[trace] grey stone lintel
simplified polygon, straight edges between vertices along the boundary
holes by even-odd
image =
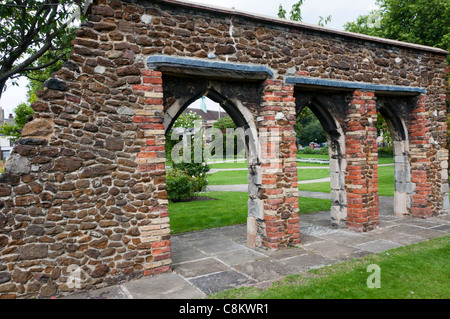
[[[152,55],[147,60],[148,67],[161,71],[164,73],[178,75],[182,74],[209,77],[217,79],[253,80],[264,80],[273,76],[275,74],[266,65],[257,65],[223,62],[198,59],[158,55]]]
[[[296,84],[295,85],[308,87],[327,88],[341,90],[355,90],[372,91],[382,93],[387,93],[403,95],[408,94],[415,95],[422,94],[426,94],[426,88],[416,87],[399,86],[376,84],[361,82],[357,82],[334,80],[316,78],[306,77],[286,77],[286,83]]]

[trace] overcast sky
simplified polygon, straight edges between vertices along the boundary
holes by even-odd
[[[319,16],[326,17],[332,15],[332,21],[326,27],[343,30],[343,26],[346,22],[355,21],[358,16],[362,14],[366,14],[376,8],[374,0],[305,0],[302,9],[303,22],[317,24],[319,20]],[[293,4],[299,0],[196,0],[195,2],[209,4],[229,8],[235,8],[236,10],[250,12],[270,16],[277,16],[279,4],[282,4],[289,17],[289,12]],[[0,101],[0,105],[5,111],[6,118],[10,112],[11,114],[14,108],[19,104],[26,101],[26,88],[27,80],[22,78],[19,82],[19,88],[9,85],[6,91],[4,92]]]

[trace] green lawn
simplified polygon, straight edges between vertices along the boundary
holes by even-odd
[[[229,185],[248,184],[248,173],[247,169],[242,171],[220,171],[212,174],[208,174],[208,184],[211,185]]]
[[[243,161],[245,162],[236,162],[218,163],[208,163],[209,167],[212,169],[223,169],[242,168],[247,168],[247,161]]]
[[[237,224],[246,223],[247,217],[247,209],[248,193],[244,192],[209,192],[199,194],[216,200],[169,203],[169,214],[172,233],[180,233],[198,230],[207,229]]]
[[[245,162],[237,162],[221,163],[217,163],[207,164],[209,165],[211,169],[223,169],[244,168],[248,168],[246,160]],[[310,163],[302,162],[297,162],[297,167],[321,167],[325,168],[329,167],[329,164]]]
[[[208,185],[227,185],[248,184],[248,170],[242,170],[240,171],[221,171],[214,173],[208,175]],[[322,169],[298,169],[298,180],[301,181],[317,179],[326,178],[330,176],[329,169],[326,168]]]
[[[243,168],[247,168],[247,161],[233,161],[235,162],[221,163],[209,163],[210,169],[222,169]],[[303,158],[307,159],[313,158],[320,159],[324,159],[328,160],[329,159],[328,155],[303,154],[298,154],[296,158]],[[330,164],[309,163],[307,162],[297,162],[297,167],[322,167],[327,168]],[[378,157],[378,164],[389,164],[394,163],[393,157]]]
[[[299,190],[302,191],[319,192],[330,193],[331,191],[331,189],[330,182],[320,182],[318,183],[313,183],[303,184],[299,184]]]
[[[338,264],[309,271],[302,274],[288,276],[282,280],[275,283],[268,289],[260,289],[252,287],[238,288],[221,292],[209,298],[224,299],[448,299],[450,295],[450,269],[448,265],[448,257],[450,253],[450,236],[445,236],[417,244],[398,248],[374,255],[370,255],[360,259],[355,259]],[[380,268],[380,288],[367,288],[367,281],[372,272],[367,272],[368,265],[377,264]]]
[[[379,183],[378,187],[380,196],[394,196],[395,189],[394,170],[394,165],[390,166],[382,166],[378,167]],[[330,193],[331,191],[330,182],[322,182],[320,183],[299,184],[299,190],[303,191],[320,192]]]
[[[320,154],[297,154],[297,158],[302,159],[316,159],[329,160],[329,155],[327,154],[322,155]]]
[[[169,203],[169,213],[172,233],[180,233],[192,231],[246,223],[247,219],[247,211],[248,193],[244,192],[209,192],[199,194],[216,200]],[[300,213],[304,214],[319,211],[326,211],[330,210],[331,204],[331,200],[326,200],[310,198],[299,198]]]
[[[330,173],[329,169],[298,169],[298,180],[300,181],[313,180],[317,179],[328,178],[330,177]]]

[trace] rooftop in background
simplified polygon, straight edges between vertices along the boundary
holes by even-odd
[[[4,111],[2,107],[0,105],[0,125],[6,122],[9,124],[14,124],[14,118],[12,113],[9,114],[8,118],[5,118],[4,113]]]
[[[228,116],[228,114],[224,111],[219,111],[207,110],[206,114],[203,110],[196,108],[191,108],[191,107],[186,110],[187,112],[191,111],[201,116],[204,122],[205,121],[209,122],[212,121],[216,121],[221,118]]]

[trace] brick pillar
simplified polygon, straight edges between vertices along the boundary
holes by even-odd
[[[140,141],[140,151],[137,155],[137,164],[142,175],[147,174],[148,186],[141,195],[145,205],[142,209],[142,213],[146,214],[146,218],[139,223],[140,238],[134,243],[142,256],[145,256],[144,267],[144,275],[148,275],[171,271],[171,260],[170,231],[167,192],[165,186],[165,132],[163,122],[164,117],[162,79],[161,71],[143,70],[142,75],[142,84],[133,86],[134,93],[139,96],[139,104],[143,108],[135,110],[134,122],[139,126],[138,140]]]
[[[346,128],[346,145],[347,163],[346,180],[347,200],[348,204],[347,211],[347,224],[349,228],[359,232],[367,231],[376,228],[378,224],[379,205],[378,188],[378,157],[376,140],[377,136],[375,125],[377,118],[375,93],[371,92],[367,92],[355,91],[347,111]]]
[[[412,197],[411,212],[414,216],[424,218],[432,216],[432,208],[433,204],[429,201],[431,193],[431,183],[429,179],[431,159],[430,131],[428,126],[430,124],[425,107],[427,99],[427,95],[421,95],[418,100],[414,109],[411,114],[411,122],[409,131],[410,137],[411,174],[411,180],[415,187]]]
[[[263,245],[272,249],[285,248],[289,245],[299,244],[300,240],[299,232],[298,185],[296,161],[296,139],[294,127],[296,118],[295,103],[292,86],[285,86],[281,80],[267,80],[264,84],[264,94],[260,114],[263,118],[259,130],[262,152],[262,184],[259,198],[263,201],[264,209],[265,235],[262,241]]]

